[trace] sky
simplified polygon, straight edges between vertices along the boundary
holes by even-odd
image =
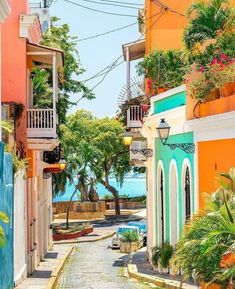
[[[118,28],[138,21],[137,20],[138,10],[126,8],[102,5],[89,2],[86,0],[70,0],[91,8],[115,13],[124,14],[136,15],[136,18],[132,17],[126,17],[103,14],[85,9],[74,5],[63,0],[57,0],[51,5],[50,10],[51,16],[56,16],[60,18],[61,23],[68,23],[70,27],[72,35],[77,36],[81,39],[87,37]],[[77,48],[79,52],[81,65],[87,71],[79,77],[79,80],[83,80],[92,76],[112,63],[122,54],[122,44],[137,40],[141,35],[138,31],[138,24],[127,28],[104,36],[78,43]],[[126,62],[110,72],[106,78],[94,91],[96,99],[88,101],[83,99],[77,106],[69,110],[69,114],[81,108],[91,111],[96,117],[114,116],[118,108],[117,102],[120,92],[126,81]],[[85,83],[90,88],[97,84],[102,77]],[[143,4],[143,0],[115,0],[121,2],[127,2]],[[135,69],[136,61],[131,66],[131,72],[134,77]],[[80,97],[74,94],[70,99],[75,100]],[[99,3],[103,0],[92,0]]]

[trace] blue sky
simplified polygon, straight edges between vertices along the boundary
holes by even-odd
[[[80,56],[81,65],[87,70],[84,74],[80,76],[80,80],[86,79],[92,76],[113,62],[116,58],[120,56],[122,52],[122,44],[134,41],[141,36],[138,31],[138,26],[137,24],[129,28],[97,38],[79,43],[77,46]],[[62,23],[68,23],[71,29],[71,34],[75,35],[81,38],[87,37],[133,23],[138,20],[135,18],[107,15],[87,10],[81,7],[76,6],[63,0],[58,0],[51,5],[50,12],[51,16],[56,16],[60,18]],[[124,63],[109,74],[102,84],[97,87],[94,91],[96,95],[96,99],[91,101],[82,100],[77,107],[73,107],[69,112],[82,108],[92,111],[97,117],[114,116],[117,109],[117,100],[122,87],[125,83],[126,79],[126,65]],[[130,9],[89,3],[82,0],[73,0],[74,2],[97,9],[116,13],[137,15],[138,11],[134,9]],[[102,78],[98,78],[86,83],[89,87],[93,86]],[[119,1],[138,3],[143,4],[143,0],[121,0]],[[135,62],[132,65],[132,73],[135,74]],[[72,99],[76,99],[80,96],[72,96]]]

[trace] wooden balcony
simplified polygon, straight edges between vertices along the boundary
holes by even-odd
[[[50,139],[57,138],[56,127],[57,122],[57,118],[56,111],[52,109],[27,109],[27,137],[30,138],[45,138]]]
[[[139,105],[132,105],[134,106],[130,106],[127,112],[127,127],[130,128],[141,128],[143,125],[143,119],[147,113],[148,112],[144,111],[143,107]]]

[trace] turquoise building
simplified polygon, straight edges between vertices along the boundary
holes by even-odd
[[[193,151],[188,151],[181,148],[169,146],[172,144],[192,144],[193,148],[194,138],[193,133],[187,125],[185,117],[185,111],[186,99],[185,86],[180,86],[155,96],[151,100],[151,107],[149,115],[145,118],[142,133],[147,139],[148,146],[153,149],[153,157],[147,161],[147,208],[148,236],[148,251],[151,256],[152,247],[156,245],[160,246],[163,242],[168,241],[174,246],[177,242],[183,229],[185,222],[190,219],[197,206],[194,191],[194,179],[195,175],[194,168],[194,155]],[[159,137],[156,129],[159,125],[163,118],[170,126],[169,136],[165,144]]]

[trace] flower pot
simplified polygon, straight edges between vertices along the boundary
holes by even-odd
[[[219,89],[214,89],[206,98],[206,102],[215,100],[220,98],[220,93]]]
[[[217,284],[211,283],[213,284],[206,285],[209,284],[205,282],[201,282],[200,287],[202,289],[221,289],[221,286]]]
[[[162,88],[158,88],[158,94],[162,93],[170,89],[168,88],[164,88],[160,87]]]
[[[226,83],[222,86],[224,87],[219,88],[220,96],[221,97],[226,97],[234,94],[235,92],[235,83]]]
[[[169,268],[163,268],[161,265],[159,260],[158,263],[158,272],[161,274],[168,274],[169,272]]]
[[[137,251],[140,247],[139,242],[121,242],[120,245],[120,252],[122,253],[126,253],[130,254],[129,253]]]

